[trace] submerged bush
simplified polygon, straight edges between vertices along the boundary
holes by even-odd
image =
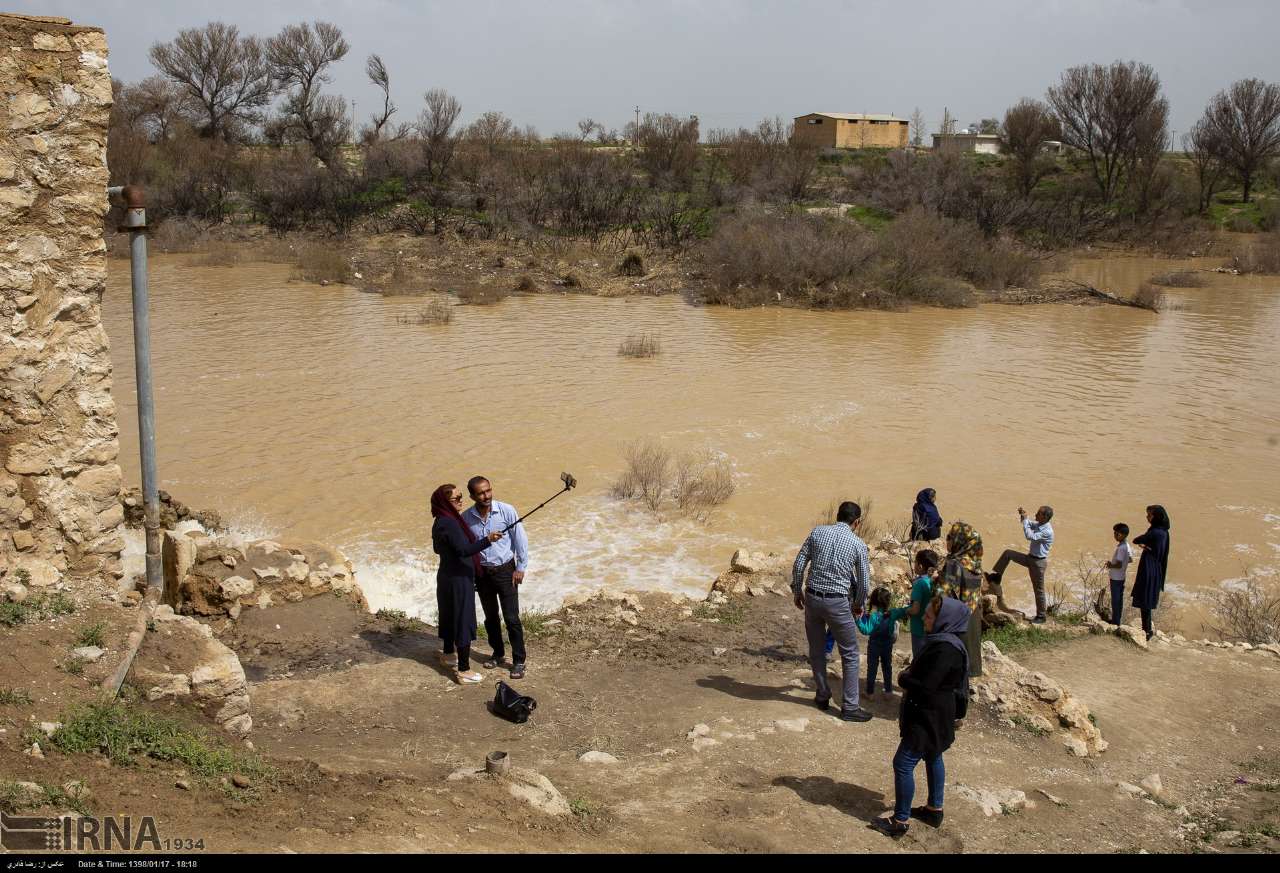
[[[610,494],[617,499],[638,501],[656,515],[669,508],[696,520],[706,520],[715,508],[727,501],[737,489],[728,460],[710,451],[678,453],[655,442],[639,441],[627,447],[625,469],[611,487]]]
[[[1149,280],[1150,284],[1166,287],[1187,288],[1202,287],[1206,284],[1205,279],[1195,270],[1179,270],[1155,275]]]
[[[620,344],[618,350],[618,355],[631,358],[647,358],[654,357],[660,354],[661,348],[659,341],[656,337],[649,334],[627,336]]]

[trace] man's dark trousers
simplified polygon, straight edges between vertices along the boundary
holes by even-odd
[[[506,652],[501,627],[504,621],[510,638],[513,664],[524,664],[526,659],[523,630],[520,620],[518,588],[513,581],[515,563],[513,559],[501,567],[482,567],[477,582],[477,588],[484,616],[484,623],[494,659],[501,660]]]

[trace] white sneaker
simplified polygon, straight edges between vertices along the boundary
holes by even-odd
[[[477,684],[484,681],[484,676],[478,672],[470,671],[465,673],[459,672],[455,673],[455,678],[458,684]]]

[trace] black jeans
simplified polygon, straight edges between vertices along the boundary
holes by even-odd
[[[510,639],[513,664],[525,664],[526,656],[523,630],[520,619],[518,588],[512,581],[515,565],[512,561],[501,567],[482,567],[476,585],[484,616],[484,623],[494,659],[501,660],[505,653],[502,627],[504,620]]]

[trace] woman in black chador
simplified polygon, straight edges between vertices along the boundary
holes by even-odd
[[[1160,595],[1164,590],[1170,546],[1170,521],[1166,510],[1160,505],[1147,506],[1147,517],[1150,526],[1146,533],[1133,539],[1133,543],[1143,548],[1132,590],[1132,605],[1141,611],[1142,626],[1149,641],[1153,635],[1152,613],[1158,606]]]

